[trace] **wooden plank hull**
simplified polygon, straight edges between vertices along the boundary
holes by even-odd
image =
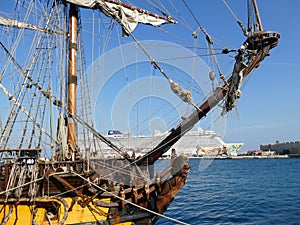
[[[23,163],[7,164],[1,167],[2,174],[1,179],[6,182],[1,182],[0,197],[0,224],[36,224],[40,225],[51,224],[116,224],[120,225],[141,224],[154,224],[164,212],[186,182],[189,166],[185,158],[178,161],[171,159],[171,165],[149,182],[140,178],[136,174],[129,177],[134,185],[119,183],[110,179],[106,178],[100,174],[101,170],[95,171],[92,170],[88,173],[82,171],[83,162],[77,162],[81,167],[76,165],[76,163],[72,164],[72,169],[63,162],[54,165],[43,162],[37,162],[35,166],[31,165],[24,165]],[[36,181],[32,180],[33,171],[36,171]],[[21,186],[19,186],[22,179],[24,180]],[[68,166],[70,170],[65,170]],[[129,168],[130,171],[136,171]]]

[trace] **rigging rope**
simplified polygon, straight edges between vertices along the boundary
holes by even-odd
[[[33,81],[31,77],[28,77],[27,73],[24,72],[22,68],[16,61],[14,58],[8,51],[2,43],[1,41],[0,43],[1,47],[5,50],[5,52],[9,55],[16,66],[26,78],[30,81],[32,85],[36,86],[39,91],[55,105],[62,108],[67,112],[69,113],[66,107],[63,106],[60,100],[58,100],[55,96],[51,96],[48,92],[42,89],[43,88],[38,85],[38,83]],[[57,144],[59,144],[60,143],[56,140],[45,130],[43,128],[30,114],[21,104],[18,100],[14,98],[12,94],[0,83],[0,87],[7,96],[9,100],[13,102],[15,106],[17,106],[34,124],[36,126],[41,130],[41,132],[46,134],[50,139],[51,140]],[[109,146],[116,151],[125,158],[129,158],[127,153],[123,151],[119,148],[109,141],[99,133],[91,126],[76,115],[75,118],[78,121],[83,125],[84,125],[92,131],[92,133]],[[70,115],[73,116],[74,118],[74,115]]]
[[[159,7],[152,2],[151,0],[147,0],[148,3],[154,8],[160,12],[160,13],[166,17],[167,17],[171,14],[167,13],[168,11],[160,1],[159,2],[157,1],[160,6],[161,7]],[[162,9],[162,8],[165,10],[164,12]]]
[[[44,176],[42,176],[42,177],[35,180],[33,180],[29,182],[22,184],[24,185],[14,187],[1,192],[0,191],[0,196],[4,194],[8,193],[19,188],[23,187],[32,183],[34,183],[44,179]]]
[[[152,57],[142,45],[132,33],[129,33],[130,35],[138,45],[145,54],[148,57],[155,69],[158,69],[163,76],[168,80],[172,91],[183,101],[192,105],[198,110],[201,111],[195,104],[193,101],[192,96],[190,92],[184,89],[178,84],[171,80],[169,76],[166,73],[157,63],[153,57],[152,59]]]
[[[125,26],[122,26],[123,30],[128,34],[130,34],[130,35],[140,48],[148,58],[151,62],[155,69],[158,69],[163,76],[168,80],[172,88],[172,84],[174,86],[174,84],[173,82],[166,73],[157,63],[153,57],[148,52],[144,47],[133,34],[134,33],[130,32],[129,28]],[[189,103],[192,101],[188,98],[190,98],[191,94],[186,92],[189,92],[185,90],[184,91],[180,93],[178,91],[177,94],[183,101]],[[105,2],[102,3],[107,6],[107,3]],[[177,91],[176,89],[172,89],[172,90],[176,90]],[[178,86],[178,84],[175,85],[176,86]]]
[[[188,223],[183,222],[176,219],[171,218],[162,214],[156,212],[143,207],[136,204],[120,197],[111,192],[109,192],[111,195],[120,200],[125,201],[125,202],[134,206],[140,209],[148,212],[152,214],[156,215],[160,217],[162,217],[171,221],[178,223],[178,224],[189,225]],[[71,172],[75,175],[76,175],[90,184],[98,188],[102,191],[107,192],[105,189],[92,182],[79,174],[75,172]]]
[[[13,96],[0,82],[0,87],[8,98],[9,98],[9,100],[13,102],[13,104],[19,108],[33,123],[36,126],[40,129],[42,133],[46,134],[49,138],[57,144],[58,144],[57,140],[53,139],[49,133],[45,130],[43,128],[41,125],[41,124],[34,120],[34,119],[30,114]]]
[[[242,23],[237,17],[234,13],[232,9],[230,7],[225,0],[223,0],[223,2],[231,14],[237,22],[240,27],[242,30],[244,35],[247,36],[248,34],[247,30],[246,29],[243,25]]]
[[[19,33],[18,34],[17,39],[15,40],[13,44],[14,44],[11,51],[11,55],[14,55],[17,50],[17,47],[20,42],[21,38],[22,37],[25,30],[26,29],[21,29]],[[30,13],[32,12],[33,5],[33,1],[30,1],[30,6],[29,4],[28,9],[23,21],[24,22],[26,23],[28,21]],[[9,64],[10,60],[10,58],[8,58],[4,66],[3,67],[0,77],[0,79],[1,81],[3,77]],[[17,7],[17,4],[16,5]]]
[[[179,11],[175,5],[172,0],[169,0],[170,5],[173,7],[177,14],[181,17],[182,21],[182,24],[185,25],[186,28],[193,32],[193,31],[192,27],[188,24],[180,12],[180,9]]]
[[[182,0],[184,4],[194,19],[198,25],[200,30],[203,32],[206,37],[206,41],[208,42],[210,51],[211,51],[211,55],[212,55],[214,60],[219,73],[220,79],[222,79],[225,84],[227,83],[226,79],[222,73],[217,59],[215,51],[213,47],[213,42],[211,37],[200,23],[196,16],[195,15],[192,10],[186,2],[185,0]]]
[[[119,167],[118,167],[114,165],[109,164],[104,161],[100,160],[100,162],[96,161],[98,162],[93,161],[94,164],[102,166],[105,168],[112,170],[116,170],[110,173],[106,173],[106,174],[102,176],[105,177],[107,179],[111,179],[112,176],[116,173],[126,175],[131,175],[131,172],[128,170],[129,164],[125,166]],[[148,179],[145,177],[144,176],[142,172],[141,175],[135,174],[136,178],[137,177],[141,179],[144,178]]]

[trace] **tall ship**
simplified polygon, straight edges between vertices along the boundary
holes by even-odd
[[[190,167],[187,158],[173,150],[169,162],[164,167],[158,166],[158,160],[183,138],[200,120],[203,126],[210,128],[235,108],[240,97],[242,84],[270,53],[271,49],[277,46],[280,36],[277,31],[264,31],[256,0],[239,1],[238,6],[245,5],[245,12],[241,13],[240,7],[221,2],[161,1],[69,0],[15,0],[0,5],[0,83],[1,95],[0,184],[0,224],[23,224],[99,224],[112,225],[154,224],[162,217],[180,224],[186,224],[174,218],[167,217],[164,213],[186,183]],[[126,145],[99,132],[108,127],[117,127],[122,130],[128,129],[137,134],[163,127],[168,131],[152,145],[146,146],[147,151],[135,156],[136,149],[130,152]],[[221,4],[232,22],[220,20],[214,25],[216,4]],[[118,153],[116,157],[105,157],[103,144]]]

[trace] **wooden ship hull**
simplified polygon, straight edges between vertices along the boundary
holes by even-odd
[[[157,173],[150,181],[142,180],[135,175],[121,178],[118,182],[102,177],[101,173],[105,174],[104,169],[90,170],[88,174],[82,170],[86,166],[86,161],[68,162],[46,162],[30,157],[24,157],[16,164],[6,164],[0,168],[1,173],[0,200],[0,216],[2,224],[125,224],[153,224],[166,210],[168,206],[185,184],[190,167],[185,158],[180,156],[171,160],[172,165],[168,166],[161,174]],[[22,179],[23,185],[18,187],[18,184]],[[126,178],[131,183],[136,185],[128,185]],[[133,167],[128,166],[127,170],[133,170]],[[12,181],[12,172],[16,175]],[[7,187],[15,187],[10,189]],[[3,190],[11,190],[8,192]]]

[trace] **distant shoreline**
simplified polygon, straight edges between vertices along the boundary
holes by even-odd
[[[244,159],[279,159],[296,158],[300,158],[300,155],[295,156],[283,155],[272,155],[268,156],[212,156],[206,157],[208,156],[200,157],[187,157],[190,159],[204,159],[211,160],[209,159],[220,160],[235,159],[239,160]]]

